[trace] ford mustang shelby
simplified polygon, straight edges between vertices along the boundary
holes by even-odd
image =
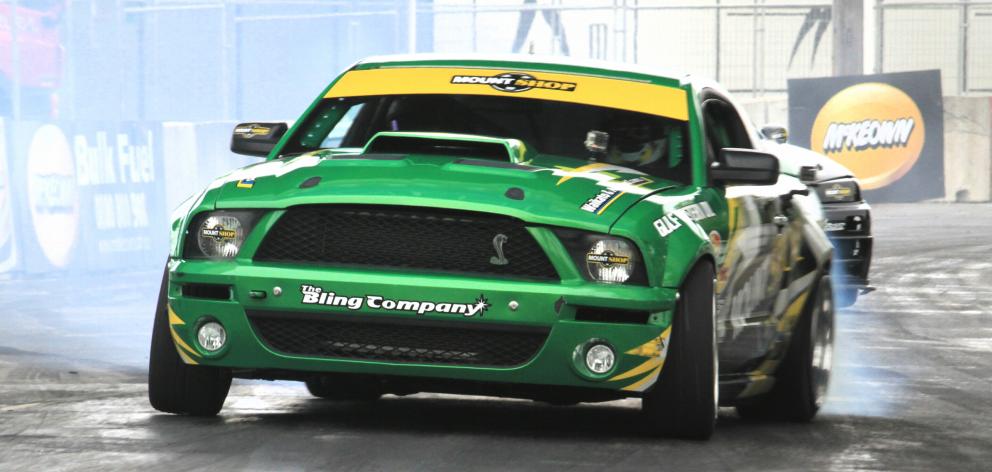
[[[832,247],[819,224],[823,218],[818,197],[795,177],[780,173],[777,157],[757,150],[748,120],[718,85],[694,78],[604,63],[575,64],[523,57],[466,59],[414,56],[368,59],[336,78],[291,128],[282,123],[246,123],[235,127],[231,150],[267,158],[219,179],[177,210],[151,345],[149,393],[153,407],[172,414],[217,415],[234,377],[301,380],[317,398],[361,400],[426,391],[525,397],[559,404],[641,397],[646,431],[703,439],[712,433],[719,404],[736,406],[742,416],[811,420],[823,401],[830,371],[834,331],[830,263]]]

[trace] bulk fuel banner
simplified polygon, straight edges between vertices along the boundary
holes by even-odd
[[[18,260],[13,214],[13,207],[10,180],[9,164],[7,158],[8,148],[7,144],[5,123],[0,118],[0,274],[14,270],[17,266]]]
[[[867,201],[912,202],[944,196],[943,155],[943,105],[939,70],[856,76],[788,80],[790,140],[795,144],[823,154],[850,169],[859,179]]]
[[[165,210],[160,124],[138,123],[84,123],[58,124],[24,122],[7,125],[8,163],[11,199],[20,269],[29,272],[45,272],[55,270],[83,271],[122,268],[153,267],[162,263],[167,246],[168,232]],[[3,229],[3,188],[0,182],[0,241]]]

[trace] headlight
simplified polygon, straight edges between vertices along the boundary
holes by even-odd
[[[834,181],[819,183],[816,188],[821,201],[825,203],[856,202],[860,200],[860,190],[857,182],[853,178]]]
[[[556,229],[556,233],[569,252],[584,277],[589,280],[605,283],[647,285],[647,279],[639,250],[633,242],[624,238],[566,229]]]
[[[218,211],[197,215],[188,227],[184,256],[190,258],[229,259],[236,257],[249,232],[257,219],[257,213],[249,211]]]

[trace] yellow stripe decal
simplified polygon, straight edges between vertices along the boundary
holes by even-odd
[[[648,387],[655,382],[661,370],[661,366],[658,366],[648,375],[642,379],[634,383],[623,388],[623,390],[628,391],[640,391]]]
[[[659,357],[667,351],[667,341],[671,334],[671,326],[669,326],[657,337],[643,344],[625,352],[625,354],[642,356],[643,357]]]
[[[191,355],[199,357],[196,351],[187,344],[178,334],[173,327],[176,325],[184,325],[185,323],[173,310],[169,305],[168,310],[170,326],[170,332],[176,346],[183,348],[179,350],[180,356],[186,360],[187,358],[182,349],[188,351]],[[188,360],[187,363],[191,363]]]
[[[180,350],[176,350],[181,358],[186,364],[197,365],[199,363],[187,355],[184,351]]]
[[[168,305],[168,320],[170,325],[185,325],[185,323],[175,312],[171,307],[171,305]]]
[[[648,360],[636,367],[623,373],[609,379],[609,381],[614,381],[626,379],[640,374],[661,366],[665,358],[659,357],[648,359]]]
[[[553,82],[575,84],[567,89],[547,88],[538,85],[528,89],[512,92],[500,90],[487,83],[452,83],[455,76],[493,77],[518,70],[435,67],[399,67],[365,70],[353,70],[345,73],[325,96],[325,98],[407,94],[459,94],[541,99],[612,108],[656,115],[683,121],[688,121],[688,101],[686,93],[683,89],[621,79],[543,72],[519,71],[533,77],[535,83]]]

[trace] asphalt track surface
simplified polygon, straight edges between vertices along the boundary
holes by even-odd
[[[310,398],[301,384],[289,382],[236,381],[222,415],[211,420],[163,415],[151,409],[146,398],[146,365],[153,306],[159,279],[156,271],[60,280],[0,281],[0,470],[553,470],[685,470],[689,471],[810,470],[956,471],[992,469],[992,270],[992,205],[923,204],[875,206],[876,257],[872,275],[879,289],[839,316],[835,376],[824,412],[811,424],[746,422],[729,409],[721,411],[716,434],[708,443],[642,437],[635,431],[639,402],[631,400],[564,408],[526,401],[421,394],[402,398],[389,396],[374,404],[333,403]]]

